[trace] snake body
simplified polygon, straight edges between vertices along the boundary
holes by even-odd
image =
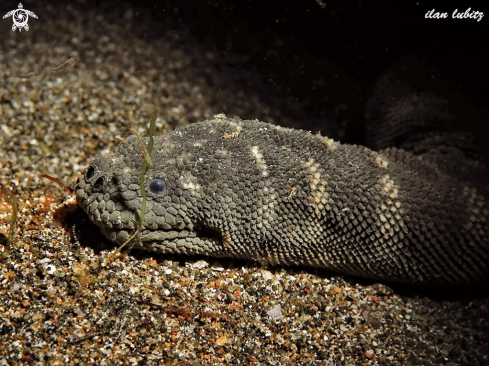
[[[391,147],[374,151],[362,146],[341,144],[320,135],[261,122],[217,115],[209,120],[185,126],[163,136],[156,136],[151,159],[153,163],[146,176],[145,188],[148,196],[143,228],[138,246],[148,251],[250,259],[273,265],[302,265],[322,268],[375,280],[428,285],[457,285],[487,281],[489,277],[489,206],[485,167],[465,153],[454,134],[448,131],[437,136],[419,127],[422,118],[414,119],[412,124],[425,137],[405,142],[404,150]],[[140,212],[142,197],[139,180],[143,159],[137,138],[130,136],[109,155],[97,157],[77,181],[76,192],[78,203],[109,239],[117,243],[125,242],[136,230],[135,212]],[[410,96],[368,106],[367,117],[378,122],[372,124],[379,133],[383,125],[393,132],[392,111],[399,110],[397,116],[404,124],[412,113],[423,116],[429,103],[440,109],[441,101],[418,93],[418,99]],[[398,90],[398,84],[392,83],[391,90]],[[377,141],[385,142],[385,133]],[[380,94],[373,91],[373,101]],[[389,77],[379,84],[389,83]]]

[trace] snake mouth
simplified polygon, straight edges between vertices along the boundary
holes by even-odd
[[[157,230],[143,229],[139,238],[134,244],[134,248],[139,248],[154,252],[180,254],[201,254],[208,255],[214,252],[221,252],[223,245],[222,235],[218,232],[214,230],[200,227],[192,229],[172,229],[168,230],[158,229]],[[101,227],[102,233],[110,240],[119,244],[122,244],[131,238],[136,231],[129,229],[118,229]]]
[[[164,228],[160,227],[152,228],[143,227],[140,235],[134,243],[134,248],[139,248],[153,252],[183,254],[197,254],[221,256],[226,252],[222,234],[218,231],[196,223],[185,222],[181,228]],[[103,235],[109,240],[121,246],[135,234],[137,225],[134,213],[138,208],[125,201],[116,200],[110,210],[104,196],[101,192],[93,192],[84,179],[79,178],[76,186],[77,202],[88,215],[90,220],[99,227]],[[93,179],[97,178],[94,184],[95,186],[100,178],[93,175]],[[176,224],[183,224],[177,220]],[[90,174],[90,169],[86,174]],[[114,196],[114,200],[118,198]]]
[[[134,244],[134,248],[139,248],[154,252],[180,254],[189,254],[218,255],[224,251],[225,253],[222,234],[215,230],[209,229],[195,223],[192,228],[185,228],[179,229],[175,228],[167,229],[160,228],[154,229],[143,228],[139,237]],[[133,212],[124,209],[117,213],[117,220],[113,222],[96,208],[91,211],[89,202],[83,200],[81,205],[83,209],[88,215],[90,220],[99,227],[103,235],[111,241],[117,244],[122,245],[134,235],[136,231],[136,221],[135,223]]]

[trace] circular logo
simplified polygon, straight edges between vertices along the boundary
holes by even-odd
[[[13,14],[13,21],[16,26],[20,28],[22,28],[26,26],[28,21],[28,13],[23,9],[17,9]]]
[[[28,22],[29,16],[34,18],[38,18],[37,15],[30,11],[23,8],[23,4],[19,3],[18,8],[11,11],[4,15],[3,19],[7,18],[11,16],[13,21],[12,31],[19,30],[19,33],[22,29],[29,30]]]

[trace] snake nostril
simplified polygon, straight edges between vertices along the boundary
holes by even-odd
[[[87,179],[91,179],[94,175],[96,171],[96,170],[95,166],[91,165],[88,169],[86,173],[86,175]]]
[[[100,191],[102,189],[104,181],[104,179],[103,177],[99,177],[95,182],[93,186],[93,190],[96,191]]]

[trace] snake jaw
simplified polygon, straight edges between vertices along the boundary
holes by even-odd
[[[111,201],[105,201],[106,195],[110,189],[104,189],[104,183],[109,181],[105,175],[96,175],[95,171],[100,170],[97,166],[99,162],[95,161],[76,182],[75,189],[78,203],[88,215],[90,220],[98,226],[105,237],[111,241],[121,245],[131,238],[136,231],[138,225],[135,213],[138,207],[137,200],[125,201],[124,193],[114,192],[110,194]],[[139,239],[135,243],[135,248],[139,247],[148,251],[178,254],[202,254],[219,256],[219,251],[226,255],[223,247],[221,234],[216,231],[206,229],[188,220],[171,220],[171,216],[167,216],[167,221],[160,226],[150,225],[156,221],[152,217],[152,211],[146,214],[149,224],[143,225]],[[149,199],[147,208],[150,209],[153,201]],[[108,206],[114,210],[109,214],[107,210]],[[168,222],[174,225],[169,226]]]

